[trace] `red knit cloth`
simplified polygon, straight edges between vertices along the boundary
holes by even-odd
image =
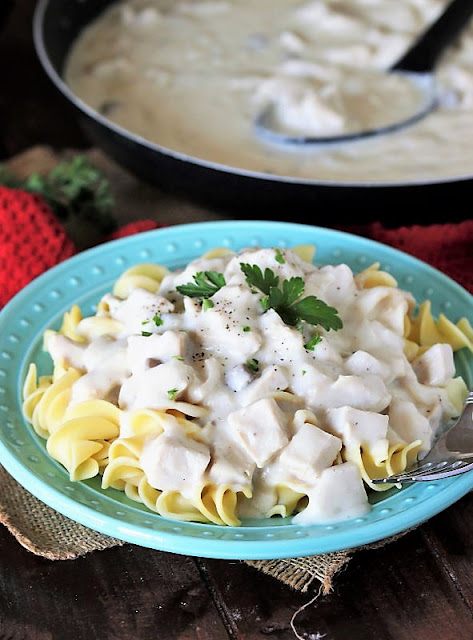
[[[50,209],[41,197],[21,191],[0,187],[0,308],[6,304],[14,295],[33,279],[45,271],[76,253],[76,248]],[[344,230],[390,245],[414,256],[439,269],[473,293],[473,219],[458,223],[403,227],[396,229],[386,229],[378,222],[358,227],[348,227]],[[111,240],[160,227],[152,220],[143,220],[125,225],[105,240]]]

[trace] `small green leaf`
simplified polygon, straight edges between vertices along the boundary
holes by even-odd
[[[258,265],[251,265],[247,263],[240,263],[241,270],[244,274],[249,285],[255,287],[267,295],[269,295],[271,287],[277,287],[279,282],[279,278],[271,269],[267,268],[265,270],[264,275]]]
[[[255,372],[258,372],[259,370],[259,361],[253,358],[253,359],[248,360],[246,363],[247,368]]]
[[[205,298],[202,303],[203,310],[205,311],[209,309],[214,307],[214,303],[210,300],[211,299]]]
[[[282,284],[284,297],[284,303],[286,306],[290,306],[304,293],[305,287],[304,280],[300,277],[292,277],[288,280],[284,280]]]
[[[322,337],[317,333],[315,333],[312,337],[304,346],[308,351],[313,351],[316,345],[320,343],[322,341]],[[303,374],[304,376],[304,371]]]
[[[279,248],[278,247],[275,251],[275,260],[280,264],[285,264],[285,259],[281,252]]]
[[[280,307],[285,305],[285,299],[284,294],[279,288],[275,287],[271,287],[269,293],[268,300],[268,304],[270,308],[277,309]]]
[[[223,274],[213,271],[197,272],[193,277],[194,283],[190,282],[186,284],[176,286],[176,290],[183,295],[190,297],[197,297],[208,298],[215,294],[216,292],[226,284],[225,279]]]
[[[308,296],[295,303],[291,308],[296,315],[308,323],[314,325],[320,325],[326,330],[334,329],[335,330],[341,329],[343,326],[342,320],[339,318],[337,309],[329,306],[324,302],[315,296]]]
[[[219,289],[223,287],[226,284],[224,276],[222,273],[214,271],[205,271],[205,275],[206,277],[213,285]]]
[[[266,311],[270,308],[268,295],[267,297],[266,295],[265,297],[261,298],[260,301],[262,307],[264,311]]]
[[[174,401],[176,396],[178,392],[178,388],[174,388],[169,390],[168,389],[167,394],[168,396],[171,401]]]

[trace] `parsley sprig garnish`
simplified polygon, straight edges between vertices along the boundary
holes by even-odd
[[[223,274],[215,271],[206,271],[196,273],[193,277],[194,282],[190,282],[186,284],[176,286],[176,290],[183,295],[190,297],[207,299],[214,295],[216,292],[226,284],[225,279]]]
[[[271,287],[277,287],[279,282],[279,278],[270,268],[266,268],[263,275],[263,273],[258,265],[251,265],[247,263],[240,263],[241,269],[246,277],[247,281],[249,285],[258,289],[267,295],[269,295]]]
[[[116,229],[117,224],[113,216],[115,201],[109,182],[101,171],[84,156],[78,155],[69,160],[64,160],[47,173],[34,173],[25,179],[19,178],[8,170],[4,165],[0,163],[0,184],[7,187],[19,189],[40,194],[46,201],[56,216],[62,221],[73,219],[80,220],[84,225],[91,224],[101,232],[107,234]]]
[[[287,280],[282,280],[280,287],[280,278],[269,268],[265,268],[264,274],[259,266],[246,263],[240,263],[241,270],[244,274],[249,285],[260,290],[265,296],[261,301],[264,310],[273,309],[277,312],[285,323],[291,326],[298,326],[303,321],[312,325],[320,325],[326,330],[338,330],[342,328],[343,324],[336,309],[315,296],[311,295],[301,298],[306,288],[302,277],[292,277]],[[313,337],[310,342],[313,342],[312,349],[316,343]]]

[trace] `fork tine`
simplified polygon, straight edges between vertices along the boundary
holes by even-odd
[[[473,469],[473,452],[471,448],[471,440],[460,437],[466,434],[471,438],[473,430],[473,415],[471,407],[473,406],[473,390],[470,390],[465,401],[463,409],[456,421],[446,429],[442,436],[438,439],[427,455],[420,464],[401,473],[382,478],[371,479],[372,484],[400,484],[408,482],[435,480],[464,473]],[[447,437],[455,431],[457,446],[460,450],[455,450],[448,446]]]
[[[440,467],[444,467],[447,463],[447,461],[443,461],[435,463],[433,462],[428,462],[424,464],[406,471],[399,474],[393,475],[386,478],[378,479],[373,480],[373,483],[378,484],[392,482],[400,482],[410,480],[418,477],[424,474],[431,473]]]
[[[451,461],[429,462],[419,467],[400,474],[390,476],[385,478],[374,479],[371,481],[375,484],[393,484],[405,482],[424,481],[439,479],[463,473],[473,469],[473,455],[467,458]]]
[[[449,466],[432,473],[427,473],[420,476],[418,478],[419,481],[425,481],[436,480],[451,477],[465,473],[473,469],[473,461],[471,457],[467,460],[458,460],[454,462]]]

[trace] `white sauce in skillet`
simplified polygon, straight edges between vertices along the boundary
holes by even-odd
[[[447,52],[438,68],[437,78],[442,97],[441,108],[418,124],[380,138],[325,148],[294,149],[272,146],[259,140],[251,127],[254,114],[268,102],[274,103],[280,122],[288,132],[314,134],[350,130],[356,120],[376,124],[381,103],[383,119],[390,119],[388,106],[400,100],[395,79],[385,98],[373,94],[364,102],[340,94],[339,87],[362,82],[365,70],[385,70],[403,54],[425,27],[437,17],[446,4],[445,0],[257,0],[172,1],[168,0],[126,0],[111,7],[83,32],[73,47],[66,67],[65,80],[82,100],[127,130],[169,149],[206,161],[247,171],[329,182],[382,183],[434,181],[473,174],[473,28],[468,26],[457,45]]]

